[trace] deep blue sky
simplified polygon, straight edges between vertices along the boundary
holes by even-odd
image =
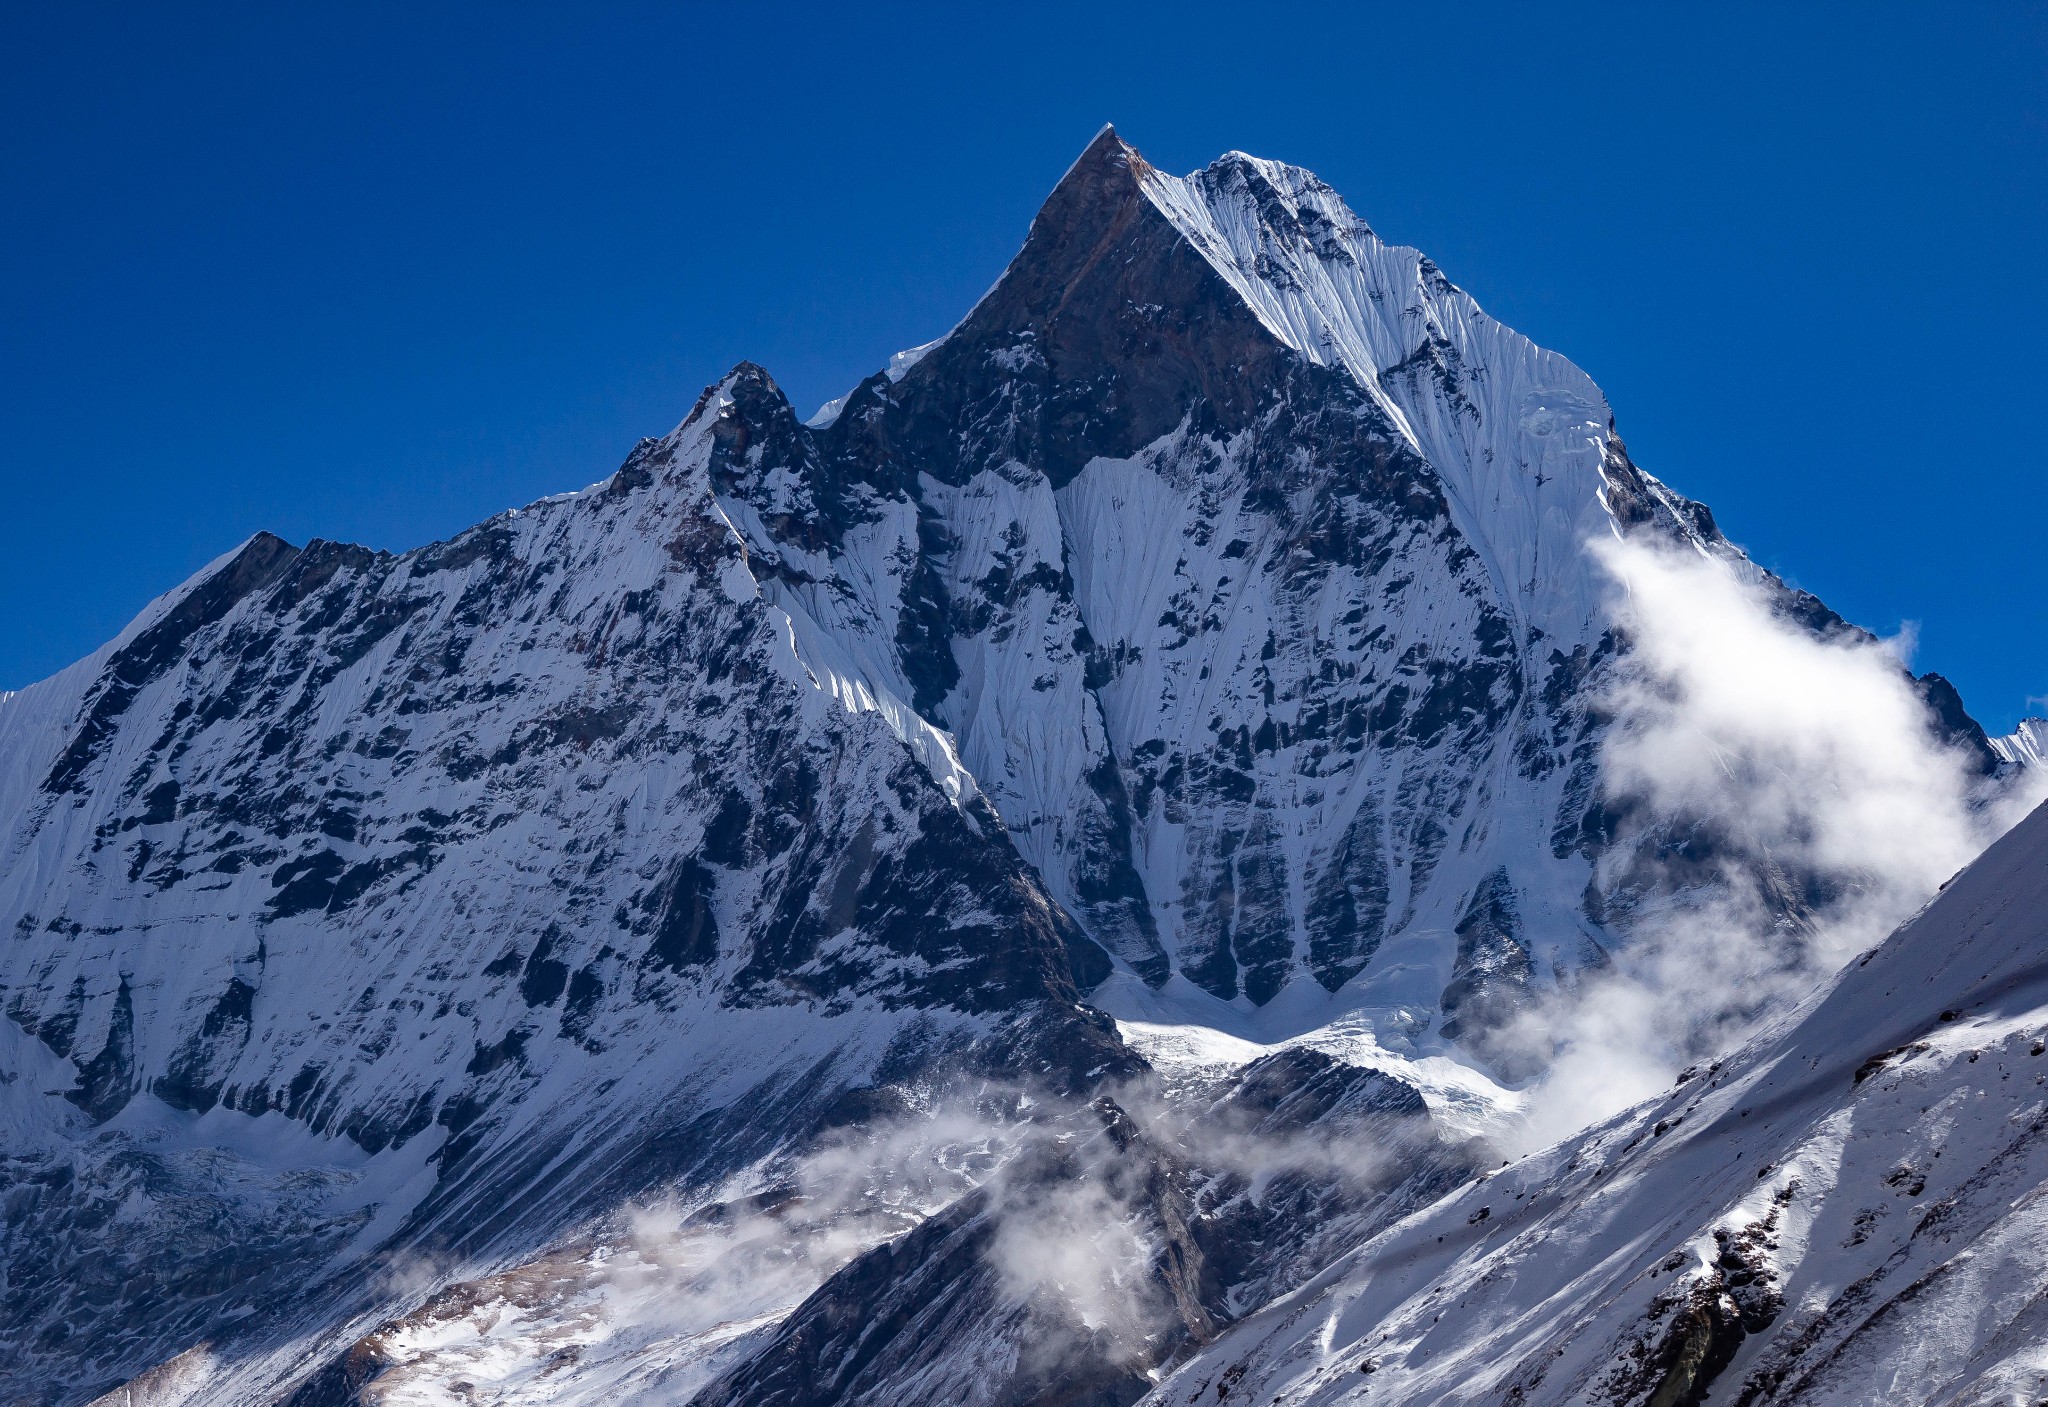
[[[1033,5],[998,23],[951,6],[681,7],[30,5],[0,5],[0,684],[22,685],[93,649],[151,597],[257,528],[403,549],[612,470],[637,437],[669,429],[704,385],[741,357],[765,363],[806,412],[902,348],[944,332],[1003,268],[1047,189],[1105,119],[1161,166],[1186,171],[1233,147],[1312,166],[1389,239],[1419,245],[1497,316],[1581,363],[1606,389],[1636,460],[1715,509],[1731,537],[1856,620],[1886,632],[1919,622],[1919,665],[1952,675],[1983,722],[2004,728],[2048,688],[2048,353],[2048,6],[1679,6]]]

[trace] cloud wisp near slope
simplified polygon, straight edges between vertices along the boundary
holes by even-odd
[[[2001,838],[1928,906],[1775,1030],[1715,1063],[1688,1071],[1664,1097],[1490,1174],[1356,1249],[1299,1292],[1230,1331],[1175,1373],[1147,1402],[1428,1403],[1981,1403],[2037,1400],[2048,1387],[2048,948],[2048,808]]]

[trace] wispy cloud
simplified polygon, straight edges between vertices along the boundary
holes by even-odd
[[[1995,796],[1959,752],[1936,736],[1903,663],[1911,657],[1911,631],[1886,642],[1849,634],[1823,639],[1775,609],[1771,589],[1719,559],[1635,542],[1601,541],[1592,550],[1611,576],[1633,651],[1609,701],[1616,719],[1603,755],[1605,790],[1628,821],[1602,863],[1601,883],[1616,895],[1629,939],[1615,965],[1529,1013],[1518,1035],[1554,1058],[1532,1102],[1526,1141],[1541,1145],[1665,1088],[1681,1065],[1728,1046],[1894,928],[2048,791],[2048,776],[2035,775]]]

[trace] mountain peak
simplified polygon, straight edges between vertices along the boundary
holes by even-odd
[[[1076,168],[1093,160],[1099,160],[1135,157],[1142,161],[1135,148],[1122,138],[1111,123],[1104,123],[1073,163]]]
[[[1105,124],[1069,167],[1045,201],[1034,221],[1034,232],[1049,217],[1071,223],[1079,209],[1121,205],[1139,194],[1140,182],[1155,170],[1134,147],[1124,141],[1110,124]]]

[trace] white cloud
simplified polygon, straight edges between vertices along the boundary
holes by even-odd
[[[1774,611],[1771,590],[1730,564],[1694,551],[1608,540],[1592,549],[1612,577],[1633,648],[1609,701],[1616,718],[1602,756],[1607,793],[1642,803],[1635,816],[1684,817],[1713,842],[1706,865],[1669,834],[1665,860],[1653,860],[1626,919],[1630,940],[1616,964],[1531,1012],[1520,1035],[1556,1057],[1532,1102],[1526,1143],[1543,1144],[1666,1088],[1681,1065],[1731,1045],[1895,927],[2039,799],[2048,776],[2033,775],[2003,795],[1989,795],[1964,755],[1932,734],[1927,712],[1903,667],[1911,652],[1911,632],[1887,642],[1849,634],[1824,640]],[[1644,879],[1637,832],[1602,861],[1606,883]]]

